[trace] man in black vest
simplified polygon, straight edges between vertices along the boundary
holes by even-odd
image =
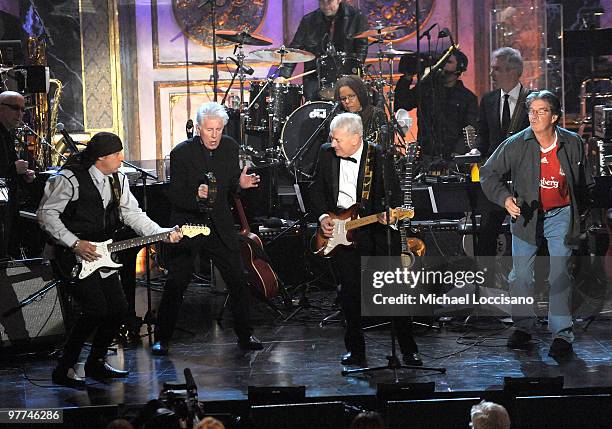
[[[159,309],[155,337],[156,341],[152,349],[153,355],[166,355],[169,350],[169,345],[177,320],[184,293],[191,279],[196,255],[202,252],[208,255],[219,270],[229,290],[231,308],[234,318],[234,329],[238,338],[238,345],[245,350],[258,350],[264,348],[259,340],[252,335],[249,312],[249,296],[240,256],[238,237],[234,228],[234,223],[228,200],[229,196],[240,190],[258,186],[260,180],[259,176],[246,174],[246,167],[241,171],[239,165],[238,144],[232,137],[221,134],[229,119],[224,107],[214,102],[202,104],[197,113],[197,129],[199,134],[177,145],[170,153],[171,182],[169,195],[172,205],[171,221],[182,223],[208,224],[210,230],[209,234],[186,239],[168,252],[168,276]],[[208,173],[214,174],[214,181],[209,177]]]
[[[140,235],[150,235],[168,231],[168,242],[178,242],[182,236],[179,231],[161,228],[140,209],[136,200],[130,191],[127,178],[122,174],[117,173],[123,159],[122,143],[118,136],[111,133],[102,132],[94,135],[83,152],[70,158],[59,173],[48,180],[37,214],[40,226],[51,238],[55,246],[46,249],[51,260],[62,250],[59,246],[71,249],[79,257],[87,261],[94,261],[100,257],[93,242],[100,242],[110,239],[121,222],[135,230]],[[82,387],[85,381],[76,374],[74,367],[78,360],[82,347],[89,336],[94,333],[90,354],[85,364],[85,375],[98,380],[126,377],[128,372],[115,369],[105,361],[106,353],[126,314],[127,304],[117,272],[100,270],[81,280],[73,281],[66,286],[81,308],[82,313],[75,323],[65,343],[62,355],[52,375],[53,382],[71,387]]]
[[[367,57],[368,42],[366,38],[354,39],[353,36],[368,29],[367,18],[357,9],[339,0],[319,0],[319,8],[303,17],[289,47],[305,50],[320,58],[328,52],[342,52],[351,57],[357,58],[362,65]],[[317,72],[303,77],[304,91],[304,96],[307,101],[320,99],[319,94],[319,78]],[[285,64],[279,72],[280,79],[275,82],[285,82],[284,78],[289,78],[295,68],[295,64]],[[305,72],[317,70],[316,59],[305,63],[304,68]]]
[[[529,120],[525,106],[525,100],[530,91],[523,87],[519,80],[523,71],[523,61],[519,51],[509,47],[502,47],[493,52],[490,68],[490,74],[493,85],[496,89],[485,94],[482,99],[480,105],[476,142],[476,148],[469,153],[480,153],[484,159],[488,158],[505,139],[529,126]],[[497,239],[502,230],[502,226],[507,214],[505,210],[496,207],[490,211],[482,213],[482,218],[478,238],[478,255],[488,257],[495,257],[497,250]],[[495,264],[487,264],[487,285],[495,286]]]
[[[392,157],[385,159],[379,147],[371,146],[363,142],[363,125],[360,117],[353,113],[342,113],[334,118],[330,125],[331,144],[321,146],[317,169],[310,191],[312,211],[318,217],[321,231],[326,237],[330,238],[334,228],[334,222],[329,213],[348,208],[358,202],[362,204],[361,216],[384,212],[385,183],[391,194],[390,207],[399,207],[402,202],[402,196]],[[342,356],[341,363],[345,365],[367,366],[365,341],[361,324],[361,256],[387,256],[386,227],[380,222],[355,230],[353,238],[357,244],[357,248],[338,246],[332,259],[341,284],[340,299],[346,321],[345,344],[348,353]],[[398,318],[396,329],[400,348],[405,365],[422,365],[417,346],[411,334],[411,321],[407,318]],[[364,178],[367,162],[372,172],[371,195],[366,201],[363,197]],[[392,255],[398,255],[400,251],[399,233],[392,231]]]

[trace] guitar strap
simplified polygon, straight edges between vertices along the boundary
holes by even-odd
[[[373,160],[375,151],[374,149],[374,145],[367,141],[368,148],[367,149],[366,159],[362,189],[361,205],[363,206],[364,203],[369,200],[370,196],[372,182],[373,172],[372,165],[373,167]]]
[[[111,187],[113,199],[117,204],[119,204],[121,196],[121,186],[120,181],[118,175],[118,173],[113,173],[113,175],[109,178],[109,182]]]

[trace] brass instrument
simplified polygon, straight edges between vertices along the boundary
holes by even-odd
[[[32,127],[37,135],[46,138],[49,142],[48,133],[49,128],[48,105],[47,94],[41,93],[35,93],[32,98],[33,102],[32,119]],[[46,43],[43,37],[28,37],[27,42],[28,64],[34,65],[47,66],[46,53]],[[34,158],[38,166],[45,168],[51,165],[51,149],[38,140],[34,152]],[[40,140],[37,136],[33,138]]]
[[[63,88],[63,85],[61,81],[57,79],[50,79],[50,83],[56,86],[51,103],[50,116],[50,138],[52,139],[55,135],[57,131],[57,122],[61,97]],[[56,166],[60,165],[60,155],[66,151],[66,144],[64,138],[62,137],[56,142],[50,140],[56,149],[51,154],[51,165]]]

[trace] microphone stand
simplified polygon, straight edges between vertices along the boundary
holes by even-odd
[[[395,342],[396,338],[395,321],[395,317],[391,317],[391,355],[387,356],[388,364],[383,366],[368,368],[361,368],[344,370],[340,373],[344,376],[357,373],[366,373],[376,371],[389,369],[393,370],[395,383],[399,382],[397,371],[399,369],[412,369],[422,371],[433,371],[444,374],[447,370],[444,368],[439,368],[420,366],[402,365],[397,355]],[[393,137],[394,133],[388,131],[383,143],[382,170],[383,185],[384,191],[383,202],[386,214],[386,227],[387,255],[388,261],[391,257],[391,232],[389,223],[391,210],[392,190],[388,179],[387,168],[387,159],[393,156]],[[416,12],[417,33],[419,26],[419,1],[416,0]],[[390,168],[394,168],[391,164]]]
[[[152,338],[152,300],[150,280],[150,244],[145,245],[145,278],[147,293],[147,311],[144,317],[143,321],[147,326],[147,334],[150,347],[153,343]],[[127,161],[123,160],[122,163],[134,169],[140,173],[143,186],[143,193],[142,210],[146,213],[148,208],[147,197],[147,176],[158,182],[158,177]]]

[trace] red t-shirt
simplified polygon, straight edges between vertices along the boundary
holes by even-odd
[[[545,211],[555,208],[566,206],[570,204],[570,200],[566,177],[560,165],[557,154],[558,147],[556,142],[547,149],[540,148],[540,201],[542,210]]]

